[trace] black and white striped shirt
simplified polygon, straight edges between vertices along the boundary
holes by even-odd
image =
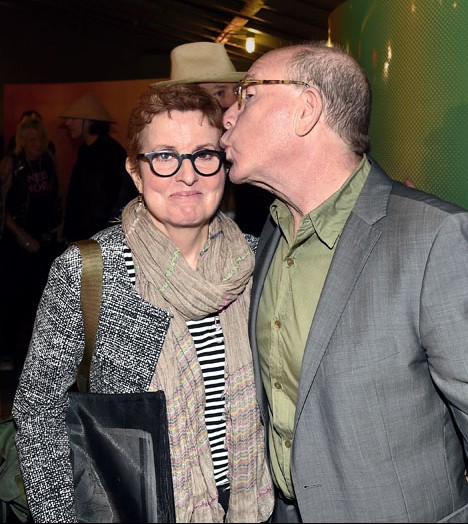
[[[205,419],[212,456],[216,486],[228,484],[228,455],[225,443],[226,434],[225,407],[224,391],[225,387],[225,351],[224,338],[218,315],[216,313],[199,320],[191,320],[186,323],[194,342],[204,381],[206,399],[205,414]],[[126,246],[124,250],[125,261],[130,279],[135,285],[135,270],[131,250]]]

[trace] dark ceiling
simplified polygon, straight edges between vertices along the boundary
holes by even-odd
[[[327,39],[328,15],[344,0],[103,0],[0,0],[0,41],[5,51],[7,82],[67,81],[116,79],[116,73],[123,79],[165,77],[169,75],[169,54],[172,48],[183,43],[198,41],[222,41],[238,70],[245,70],[259,56],[269,49],[308,39]],[[251,55],[245,51],[246,36],[256,36],[256,51]],[[27,60],[27,54],[33,54],[34,60]],[[83,69],[83,61],[88,67]]]

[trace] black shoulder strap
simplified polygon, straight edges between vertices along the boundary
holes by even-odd
[[[85,338],[85,348],[83,358],[77,373],[77,385],[79,390],[83,392],[87,392],[89,388],[89,376],[91,361],[94,349],[99,319],[102,291],[102,280],[103,268],[101,247],[98,242],[92,239],[75,241],[80,250],[82,258],[82,271],[81,292],[80,296],[83,318]]]

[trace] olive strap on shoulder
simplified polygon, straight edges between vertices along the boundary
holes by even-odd
[[[85,337],[85,348],[82,361],[78,370],[76,380],[79,391],[87,392],[89,388],[89,376],[92,356],[94,349],[99,319],[102,291],[102,282],[103,268],[101,247],[98,242],[92,239],[73,242],[80,248],[82,260],[82,274],[80,298],[82,311]]]

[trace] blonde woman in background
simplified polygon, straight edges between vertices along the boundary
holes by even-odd
[[[61,204],[59,194],[59,183],[54,159],[50,153],[48,136],[42,121],[34,117],[22,119],[17,128],[15,152],[3,158],[0,170],[5,201],[4,228],[1,242],[2,258],[2,307],[0,335],[1,346],[7,348],[12,353],[16,366],[21,367],[31,333],[35,313],[52,261],[60,253],[60,245],[57,239],[57,232],[61,222]]]

